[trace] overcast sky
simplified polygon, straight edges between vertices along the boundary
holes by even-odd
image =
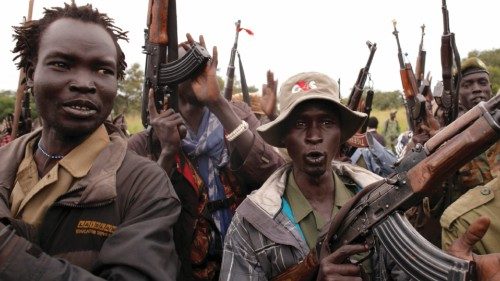
[[[179,41],[184,40],[186,31],[196,36],[203,34],[210,50],[215,44],[219,51],[219,75],[225,77],[231,49],[234,41],[234,22],[240,18],[243,27],[253,30],[254,37],[241,32],[238,48],[242,58],[248,84],[259,87],[265,82],[267,69],[273,70],[280,84],[292,75],[305,71],[319,71],[341,81],[342,96],[346,97],[355,81],[360,68],[364,66],[369,54],[365,41],[376,42],[378,47],[370,70],[375,89],[390,91],[401,89],[396,41],[392,33],[393,29],[392,20],[396,18],[402,47],[414,67],[420,40],[420,25],[426,24],[424,43],[427,54],[426,71],[432,71],[433,82],[441,79],[440,53],[440,38],[443,31],[441,0],[422,0],[418,1],[396,0],[347,0],[343,1],[313,0],[302,1],[287,0],[177,0],[178,26]],[[448,0],[451,31],[455,33],[458,48],[462,57],[466,57],[469,51],[476,49],[481,50],[500,48],[499,22],[498,17],[500,2],[496,0],[482,0],[468,1]],[[90,3],[116,20],[116,24],[129,32],[130,41],[121,43],[129,65],[137,62],[144,66],[145,55],[141,53],[144,42],[143,31],[146,23],[147,1],[92,0],[76,0],[78,4]],[[0,36],[0,90],[17,89],[18,73],[12,61],[13,57],[12,26],[20,23],[28,11],[28,0],[2,1]],[[35,0],[34,19],[39,18],[44,7],[60,6],[65,0]]]

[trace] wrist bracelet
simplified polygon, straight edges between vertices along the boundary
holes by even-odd
[[[233,130],[233,131],[226,135],[226,139],[230,142],[234,140],[249,128],[248,124],[246,121],[242,120],[241,124]]]

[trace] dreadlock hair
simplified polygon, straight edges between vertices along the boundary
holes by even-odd
[[[12,52],[17,54],[13,60],[20,59],[17,63],[17,68],[26,70],[31,64],[35,65],[38,55],[40,40],[43,33],[50,24],[61,18],[69,18],[79,20],[88,23],[94,23],[102,27],[106,30],[113,40],[117,50],[117,75],[118,79],[123,79],[125,75],[125,70],[127,65],[125,61],[125,56],[121,48],[118,43],[119,38],[128,42],[127,32],[114,25],[114,20],[108,17],[105,13],[101,13],[90,4],[82,6],[77,6],[73,0],[71,4],[65,3],[63,7],[44,8],[44,16],[38,20],[32,20],[20,26],[14,27],[14,35],[15,47]]]

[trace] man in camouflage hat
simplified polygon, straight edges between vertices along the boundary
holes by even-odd
[[[344,163],[332,162],[339,149],[341,143],[346,142],[361,126],[367,116],[363,113],[352,111],[340,103],[338,85],[334,80],[323,74],[315,72],[299,73],[288,79],[280,89],[279,100],[281,111],[275,120],[261,126],[257,130],[266,142],[277,147],[286,148],[293,162],[283,166],[270,176],[261,188],[249,195],[239,206],[228,230],[225,242],[221,272],[221,280],[267,280],[277,276],[304,259],[311,249],[315,247],[323,228],[328,226],[328,222],[336,215],[342,205],[352,197],[358,189],[382,178],[360,167]],[[360,272],[359,266],[352,264],[342,264],[350,256],[367,250],[366,245],[346,245],[328,256],[321,266],[319,272],[320,276],[358,276]]]
[[[492,179],[498,178],[500,167],[500,146],[497,142],[484,153],[474,159],[459,170],[459,179],[455,189],[451,191],[451,201],[456,201],[446,209],[441,217],[440,221],[442,228],[442,248],[447,248],[455,238],[463,234],[466,228],[474,219],[484,215],[490,216],[492,223],[490,229],[486,235],[477,246],[478,253],[488,253],[494,248],[496,252],[500,251],[500,245],[497,240],[500,226],[500,201],[498,197],[500,193],[500,181]],[[482,101],[488,101],[492,95],[489,73],[486,65],[478,58],[472,57],[465,60],[462,64],[461,73],[462,77],[459,87],[459,94],[460,114],[463,114]]]

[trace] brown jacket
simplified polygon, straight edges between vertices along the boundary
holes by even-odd
[[[40,131],[25,135],[0,149],[0,217],[2,222],[11,224],[20,237],[8,243],[16,243],[13,251],[6,255],[5,251],[0,252],[0,280],[172,280],[176,278],[177,262],[172,239],[172,227],[181,211],[179,201],[166,174],[157,164],[140,157],[126,149],[126,140],[118,132],[116,127],[106,124],[111,141],[107,147],[98,155],[89,173],[78,181],[50,207],[40,227],[36,229],[11,216],[10,209],[10,193],[14,183],[18,167],[24,156],[25,146],[29,140],[39,137]]]

